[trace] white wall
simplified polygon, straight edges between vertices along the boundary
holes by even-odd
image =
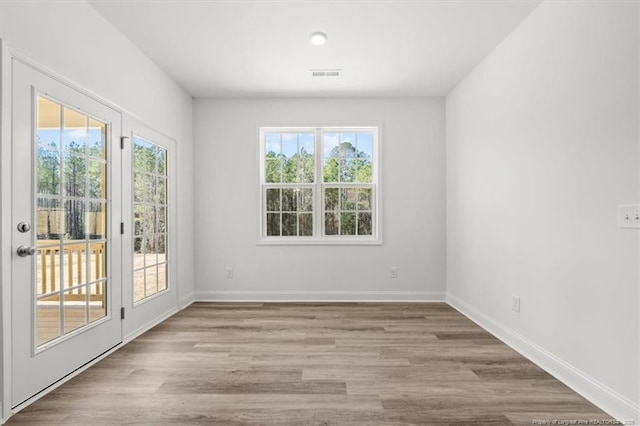
[[[638,258],[638,231],[617,229],[617,205],[640,202],[638,178],[638,6],[637,2],[544,2],[447,97],[447,252],[448,300],[619,418],[628,420],[637,414],[638,388]],[[511,311],[511,295],[521,296],[521,313]]]
[[[108,101],[176,140],[178,145],[179,224],[176,234],[180,236],[178,244],[178,283],[183,305],[193,298],[193,242],[192,109],[192,98],[174,82],[90,6],[83,1],[62,2],[38,1],[4,2],[0,3],[0,37],[11,50],[43,66]],[[2,158],[3,177],[7,177],[8,158]],[[3,259],[10,258],[3,241]],[[7,193],[7,180],[3,180],[3,194]],[[6,209],[7,199],[4,195],[2,209]],[[2,282],[3,289],[9,286],[9,282]],[[5,219],[2,227],[10,226]],[[2,94],[5,100],[8,91]],[[3,143],[11,142],[7,138]]]
[[[196,299],[289,300],[424,300],[443,299],[445,288],[445,267],[444,98],[416,98],[412,99],[264,99],[196,100],[194,108],[195,138],[195,219],[199,226],[196,236]],[[258,127],[262,125],[307,125],[311,124],[381,125],[383,224],[384,245],[380,246],[257,246],[259,209]],[[399,267],[399,278],[390,280],[389,274],[391,266]],[[226,266],[234,268],[234,279],[225,278]]]

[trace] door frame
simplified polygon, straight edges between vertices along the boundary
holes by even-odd
[[[0,374],[2,382],[2,399],[0,407],[0,414],[3,421],[9,418],[11,411],[12,384],[11,371],[12,354],[11,343],[12,336],[11,305],[12,296],[11,281],[12,272],[11,263],[11,213],[10,209],[12,194],[11,182],[12,168],[11,124],[12,120],[11,107],[11,93],[10,89],[12,85],[11,70],[11,65],[12,56],[5,42],[0,39],[0,91],[2,95],[0,101],[0,227],[0,284],[0,307],[2,316],[1,339],[2,360]]]
[[[37,394],[17,407],[11,408],[12,388],[12,350],[11,346],[12,336],[11,302],[12,298],[12,243],[11,239],[12,229],[11,201],[12,197],[11,179],[12,173],[12,113],[11,90],[13,80],[11,64],[13,60],[18,60],[33,68],[44,75],[55,80],[100,103],[144,124],[143,120],[119,105],[83,87],[46,66],[30,58],[27,54],[8,45],[6,41],[0,38],[0,321],[0,425],[8,420],[11,416],[105,358],[146,330],[140,330],[137,335],[122,336],[122,344],[106,352]],[[180,304],[180,287],[175,281],[176,299],[176,310],[157,319],[156,324],[183,308]],[[179,275],[179,266],[175,264],[176,275]],[[177,167],[174,172],[177,177],[178,173]],[[149,324],[149,328],[154,324]]]

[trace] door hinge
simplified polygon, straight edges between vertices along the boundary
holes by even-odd
[[[120,137],[121,145],[121,149],[124,149],[125,140],[130,138],[126,136],[122,136]]]
[[[124,320],[125,318],[125,308],[123,307],[121,307],[121,320]]]
[[[123,236],[125,232],[125,226],[124,222],[121,222],[120,227],[120,232]]]

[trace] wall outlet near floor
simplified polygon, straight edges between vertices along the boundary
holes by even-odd
[[[618,224],[619,228],[625,228],[640,229],[640,205],[632,205],[620,205],[618,208]]]
[[[227,267],[225,268],[226,272],[226,278],[231,279],[229,278],[233,278],[234,274],[233,268],[231,267]]]
[[[390,272],[390,278],[398,278],[398,268],[396,267],[391,267]]]
[[[512,310],[519,313],[520,311],[520,297],[516,295],[512,295]]]

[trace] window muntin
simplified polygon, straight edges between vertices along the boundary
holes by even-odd
[[[324,159],[323,170],[323,181],[326,183],[347,182],[351,183],[355,182],[360,183],[372,182],[373,156],[373,132],[369,131],[363,131],[359,132],[323,132],[323,154]]]
[[[304,236],[309,237],[313,236],[313,187],[284,187],[282,188],[266,188],[266,215],[267,222],[266,235],[270,237],[273,236]]]
[[[261,154],[261,240],[276,242],[374,242],[378,240],[378,178],[377,127],[360,128],[261,128],[260,134]]]
[[[324,187],[324,235],[373,236],[372,219],[373,219],[372,200],[373,187],[355,187],[347,186],[343,187]]]
[[[270,183],[313,183],[315,180],[315,134],[308,132],[295,133],[289,132],[267,132],[264,137],[265,167],[265,182]]]

